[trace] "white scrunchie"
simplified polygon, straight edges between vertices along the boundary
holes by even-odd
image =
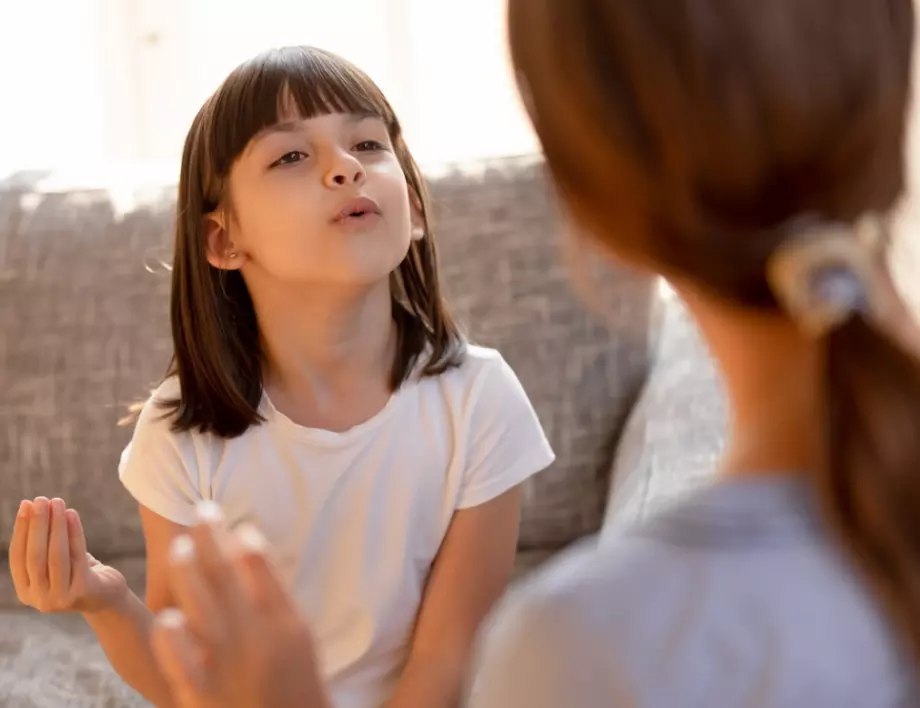
[[[806,334],[815,338],[822,338],[857,313],[871,317],[885,288],[885,283],[879,280],[882,276],[883,250],[887,244],[888,228],[885,220],[873,213],[868,213],[854,223],[815,222],[791,232],[789,238],[778,247],[768,262],[767,279],[774,296],[788,314]]]

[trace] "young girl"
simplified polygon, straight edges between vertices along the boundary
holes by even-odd
[[[717,481],[599,547],[581,547],[509,598],[495,619],[471,705],[475,708],[683,708],[889,708],[920,705],[917,682],[920,653],[920,374],[916,330],[892,286],[885,257],[887,223],[904,186],[904,144],[914,21],[910,0],[698,0],[689,3],[654,0],[510,0],[511,48],[521,87],[560,192],[575,215],[613,256],[663,274],[685,299],[723,372],[733,412],[731,437]],[[244,638],[252,669],[230,674],[231,656],[206,643],[218,657],[200,690],[187,682],[190,665],[171,642],[192,636],[172,619],[159,639],[160,655],[190,707],[258,685],[284,686],[295,700],[247,698],[246,708],[319,705],[315,681],[283,682],[286,665],[264,649],[273,637],[287,638],[270,612],[257,609],[273,585],[257,555],[245,554],[234,575],[206,543],[197,544],[207,558],[243,587],[234,606],[208,592],[182,595],[190,629],[203,607],[230,623],[250,606]],[[200,579],[200,566],[185,564],[173,569],[178,583]]]
[[[442,301],[425,189],[390,105],[368,77],[352,65],[322,50],[298,47],[269,51],[237,67],[199,111],[186,140],[180,178],[171,311],[175,356],[169,375],[140,413],[131,444],[122,457],[120,479],[139,504],[147,546],[148,582],[146,604],[126,590],[122,576],[87,556],[78,515],[60,500],[23,502],[13,535],[10,563],[20,599],[41,611],[82,611],[119,674],[159,707],[174,704],[147,644],[153,614],[174,602],[165,572],[169,547],[180,558],[191,552],[182,530],[195,522],[198,505],[231,523],[255,526],[274,545],[283,582],[314,629],[320,664],[335,708],[454,707],[477,625],[507,582],[515,555],[520,483],[554,459],[536,416],[515,376],[496,351],[466,345]],[[220,622],[202,628],[202,637],[220,636]]]

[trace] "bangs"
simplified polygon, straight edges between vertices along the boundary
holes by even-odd
[[[234,161],[257,133],[281,121],[295,116],[304,119],[332,113],[356,113],[378,116],[386,125],[393,136],[399,131],[394,112],[378,87],[365,73],[349,62],[329,52],[311,47],[285,47],[264,52],[236,68],[204,106],[199,123],[202,139],[208,146],[209,166],[216,181],[221,181],[229,172]],[[209,194],[208,199],[217,199],[219,195]]]

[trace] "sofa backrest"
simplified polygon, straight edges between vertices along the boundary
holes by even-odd
[[[143,552],[136,506],[117,481],[116,465],[131,430],[116,425],[130,403],[144,397],[165,371],[171,352],[168,328],[168,272],[161,262],[169,260],[174,187],[148,191],[140,204],[121,215],[110,191],[84,189],[51,194],[28,189],[0,191],[0,498],[0,555],[6,550],[18,500],[39,495],[60,496],[81,512],[91,550],[103,559]],[[494,162],[445,171],[430,178],[444,279],[456,313],[476,342],[498,347],[516,370],[533,401],[558,454],[554,468],[531,481],[526,491],[521,543],[525,547],[557,547],[598,528],[602,518],[610,457],[618,432],[645,373],[651,284],[629,273],[610,274],[604,305],[613,314],[612,327],[585,310],[573,294],[557,246],[564,223],[557,211],[539,161],[522,159]]]

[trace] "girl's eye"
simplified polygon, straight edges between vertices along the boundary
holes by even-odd
[[[270,165],[272,168],[283,165],[293,164],[301,161],[307,157],[307,155],[301,151],[292,151],[287,153]]]
[[[359,143],[355,146],[356,151],[367,152],[380,151],[385,149],[385,146],[380,142],[376,140],[366,140]]]

